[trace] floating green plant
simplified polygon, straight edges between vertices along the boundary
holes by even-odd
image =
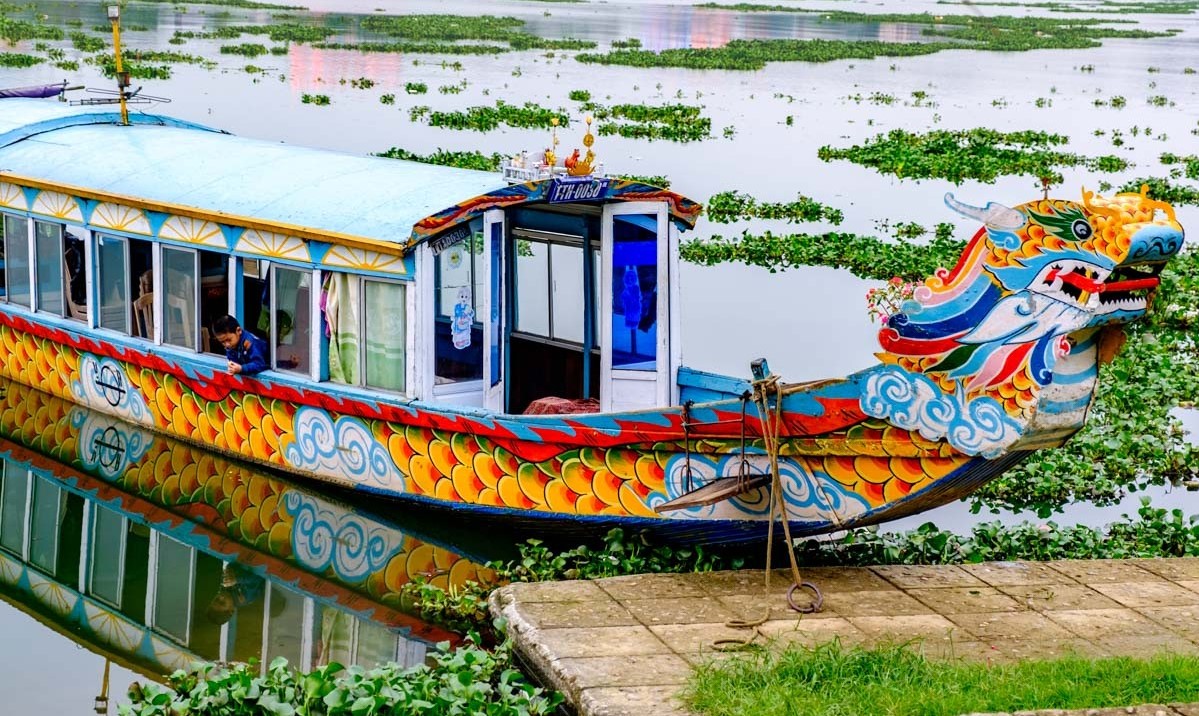
[[[398,147],[394,147],[384,152],[379,153],[375,156],[446,166],[484,171],[498,171],[504,156],[498,153],[487,155],[477,151],[453,151],[438,149],[433,154],[421,155]]]
[[[569,117],[564,110],[553,111],[530,102],[520,106],[509,104],[501,100],[497,100],[494,107],[480,106],[469,107],[464,111],[435,111],[427,106],[414,107],[409,112],[410,121],[424,121],[432,126],[461,130],[488,131],[495,129],[501,125],[522,128],[540,128],[547,129],[553,126],[569,126]]]
[[[713,195],[705,205],[705,216],[713,222],[723,224],[756,219],[784,220],[790,223],[825,221],[834,225],[839,225],[845,217],[841,210],[825,205],[814,199],[801,195],[793,202],[762,202],[745,193],[733,191],[725,191]]]
[[[264,55],[268,53],[267,47],[263,45],[254,43],[241,43],[243,44],[221,46],[219,50],[221,54],[233,54],[242,56],[252,58]]]
[[[301,97],[301,102],[305,104],[311,104],[319,106],[327,106],[331,104],[331,100],[329,96],[322,94],[315,94],[303,93]]]
[[[633,181],[665,189],[669,188],[671,184],[670,180],[666,176],[660,175],[647,175],[625,174],[621,174],[616,177],[625,180]]]
[[[0,67],[22,68],[34,66],[43,62],[43,58],[31,55],[20,53],[0,52]]]
[[[902,178],[922,179],[931,178],[946,179],[956,184],[972,179],[992,184],[998,177],[1008,175],[1029,175],[1040,178],[1048,178],[1055,183],[1060,181],[1059,168],[1083,166],[1096,171],[1122,171],[1130,166],[1128,161],[1116,156],[1088,157],[1055,149],[1068,143],[1067,136],[1038,131],[1002,132],[981,127],[968,130],[935,130],[922,134],[896,129],[848,148],[821,147],[817,154],[823,161],[845,160]]]
[[[92,53],[101,51],[105,49],[107,44],[102,38],[89,35],[81,31],[71,32],[69,37],[74,48],[82,52]]]
[[[404,86],[405,92],[408,94],[425,94],[428,90],[427,84],[422,82],[407,82]]]

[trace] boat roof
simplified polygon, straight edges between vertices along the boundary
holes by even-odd
[[[544,192],[534,190],[536,181],[515,192],[495,173],[315,149],[240,137],[204,126],[159,115],[130,113],[131,126],[123,127],[112,107],[72,107],[60,102],[31,99],[0,99],[0,175],[14,175],[12,181],[29,178],[61,186],[301,228],[314,233],[357,237],[406,246],[482,214],[487,208],[544,200]],[[693,202],[659,189],[675,199],[670,206],[696,207],[676,219],[691,227],[699,210]],[[497,202],[486,201],[495,195],[503,198]]]

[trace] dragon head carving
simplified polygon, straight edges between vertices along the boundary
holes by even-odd
[[[1180,250],[1184,234],[1169,203],[1149,199],[1144,191],[1105,198],[1084,191],[1082,203],[1051,199],[1033,201],[1011,208],[993,202],[978,208],[945,196],[949,207],[984,224],[969,242],[957,266],[927,279],[879,332],[882,366],[872,373],[862,397],[863,410],[934,439],[945,439],[966,454],[997,455],[1024,437],[1039,412],[1046,412],[1046,391],[1065,368],[1071,377],[1089,372],[1091,380],[1077,420],[1067,421],[1074,430],[1081,424],[1094,382],[1099,328],[1129,322],[1145,314],[1166,261]]]

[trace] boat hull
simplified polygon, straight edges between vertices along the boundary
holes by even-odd
[[[623,415],[561,416],[501,416],[443,409],[408,401],[356,396],[326,383],[316,390],[300,381],[246,379],[222,373],[214,360],[172,354],[167,347],[155,346],[152,353],[99,340],[81,325],[65,320],[0,312],[1,376],[208,449],[304,477],[382,496],[513,524],[595,535],[617,525],[652,531],[677,542],[734,543],[761,540],[768,530],[769,489],[756,489],[717,504],[660,514],[653,509],[713,479],[769,469],[754,406],[736,400]],[[880,522],[918,512],[965,496],[1021,458],[1019,451],[995,460],[961,454],[946,444],[866,418],[857,407],[860,381],[852,377],[784,401],[780,472],[793,534],[809,535]]]

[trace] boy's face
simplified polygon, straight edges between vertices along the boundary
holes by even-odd
[[[216,337],[221,346],[227,350],[233,349],[237,345],[242,333],[242,329],[239,326],[234,333],[217,333]]]

